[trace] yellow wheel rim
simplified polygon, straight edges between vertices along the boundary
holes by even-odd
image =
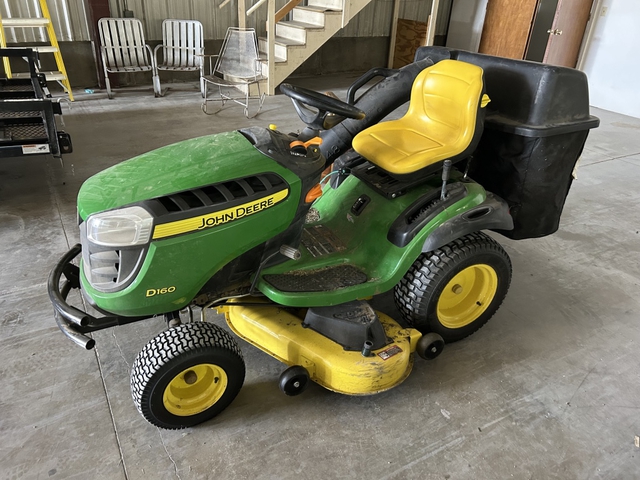
[[[439,321],[444,327],[454,329],[463,327],[470,324],[483,314],[491,303],[497,290],[498,282],[497,274],[491,266],[484,264],[478,264],[466,268],[453,277],[445,287],[438,300],[436,311]]]
[[[172,414],[179,416],[189,416],[198,414],[208,409],[219,400],[227,388],[228,380],[226,372],[217,365],[209,364],[199,364],[184,370],[172,379],[164,391],[163,402],[166,409]]]

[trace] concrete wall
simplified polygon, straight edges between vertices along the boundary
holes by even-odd
[[[640,94],[638,90],[638,80],[640,76],[640,64],[637,51],[640,40],[640,30],[637,23],[640,18],[640,0],[604,0],[596,21],[594,33],[590,42],[586,47],[584,69],[589,78],[591,105],[608,110],[640,118]]]

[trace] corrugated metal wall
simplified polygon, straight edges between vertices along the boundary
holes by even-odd
[[[224,38],[227,27],[237,25],[237,1],[233,0],[221,9],[217,7],[224,0],[109,0],[112,16],[121,16],[124,8],[133,11],[135,16],[143,20],[147,40],[161,40],[161,21],[168,18],[193,19],[203,22],[205,39],[220,39]],[[60,41],[87,41],[89,37],[83,0],[47,0],[56,32]],[[391,19],[394,0],[372,0],[337,36],[345,37],[389,36],[391,29]],[[40,16],[38,0],[0,0],[0,14],[4,17],[29,17]],[[431,0],[400,0],[400,18],[426,22],[431,8]],[[46,37],[40,29],[15,29],[7,29],[7,39],[8,43],[46,41]],[[263,36],[267,10],[266,3],[248,19],[248,26],[256,28],[259,34]],[[446,30],[446,20],[441,13],[449,11],[452,0],[441,0],[439,9],[441,21],[435,34],[444,34]],[[288,0],[276,0],[276,8],[280,8]],[[246,0],[247,9],[255,2],[251,0]]]
[[[59,41],[78,41],[89,40],[86,18],[84,9],[83,0],[46,0],[54,27]],[[38,0],[2,0],[0,4],[0,13],[3,18],[18,17],[37,17],[41,14]],[[47,40],[44,30],[38,28],[32,29],[13,28],[6,29],[7,43],[24,42],[42,42]]]
[[[391,31],[391,19],[393,11],[394,0],[374,0],[369,4],[336,36],[349,37],[389,36]],[[418,21],[426,23],[431,10],[431,0],[400,0],[399,18]],[[436,31],[436,35],[445,35],[447,27],[446,22],[452,0],[441,0],[439,6],[439,13],[440,23]]]
[[[227,27],[237,25],[237,1],[233,0],[221,9],[217,7],[224,0],[110,0],[110,6],[113,16],[121,15],[125,5],[128,10],[132,10],[137,18],[144,19],[145,31],[148,40],[161,40],[161,21],[168,18],[195,19],[203,23],[205,39],[220,39],[224,38]],[[337,36],[350,37],[389,36],[391,29],[391,18],[394,0],[373,0]],[[400,18],[426,22],[431,8],[431,0],[400,0]],[[252,16],[247,19],[247,26],[255,28],[259,35],[265,35],[264,27],[266,20],[267,6],[265,2]],[[448,12],[452,0],[440,0],[439,13]],[[276,10],[284,5],[288,0],[276,0]],[[437,34],[444,34],[447,25],[439,25]],[[246,0],[247,9],[258,0]]]
[[[169,18],[198,20],[203,24],[205,39],[220,39],[224,38],[227,27],[237,25],[237,2],[233,0],[220,10],[218,6],[223,0],[110,0],[109,4],[113,16],[121,16],[124,8],[133,11],[135,17],[143,20],[146,35],[148,40],[162,40],[161,26],[162,21]]]

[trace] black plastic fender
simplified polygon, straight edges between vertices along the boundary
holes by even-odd
[[[422,248],[422,252],[430,252],[452,241],[465,235],[485,229],[494,230],[512,230],[514,226],[513,220],[509,212],[509,208],[506,202],[498,196],[487,191],[487,196],[484,202],[460,215],[445,222],[430,234],[425,241]]]

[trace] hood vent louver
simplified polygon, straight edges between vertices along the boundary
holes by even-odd
[[[261,174],[228,181],[180,192],[149,200],[144,202],[153,211],[160,216],[181,212],[186,212],[194,209],[210,207],[223,207],[227,204],[232,204],[246,199],[250,200],[253,198],[281,190],[287,183],[277,174]]]

